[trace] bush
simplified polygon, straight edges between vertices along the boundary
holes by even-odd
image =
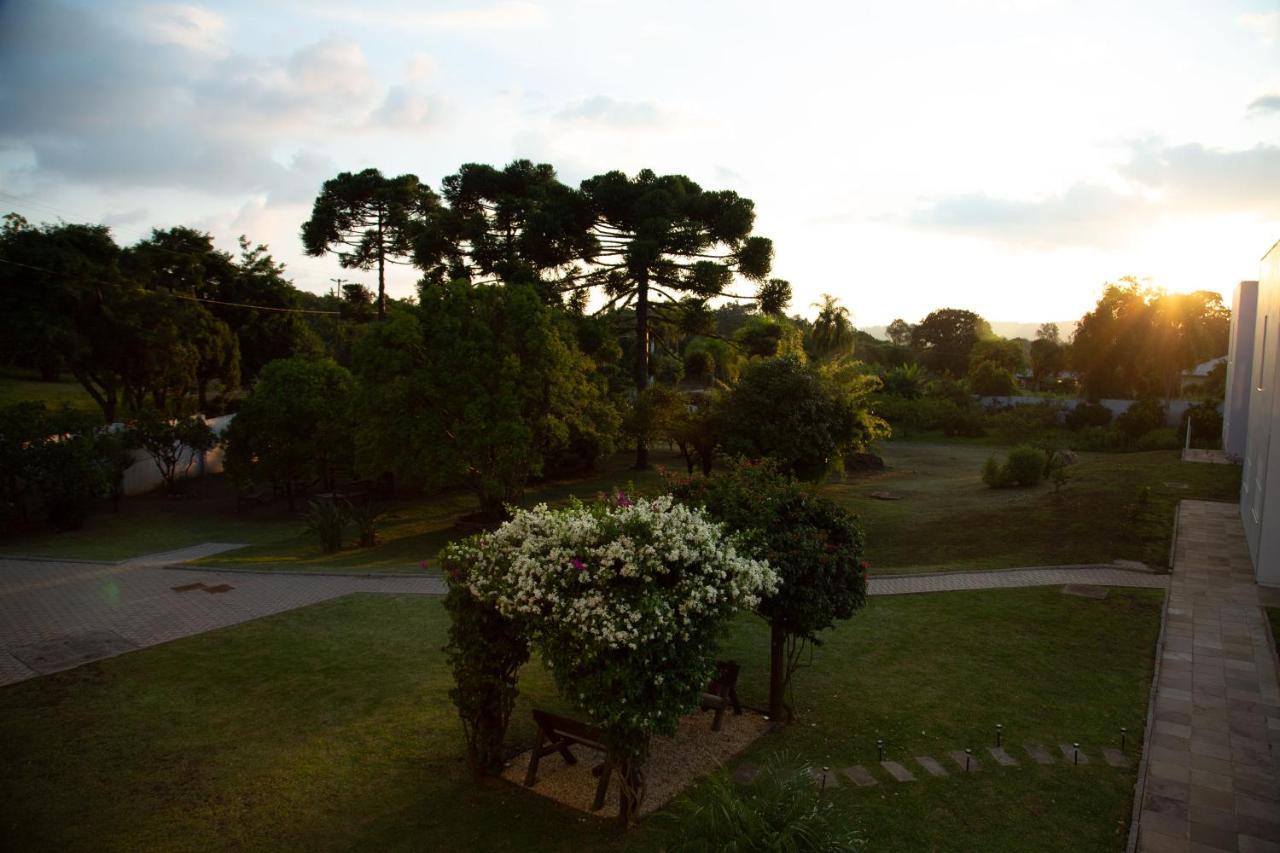
[[[1081,402],[1066,414],[1064,421],[1067,428],[1073,431],[1079,431],[1090,427],[1099,428],[1108,426],[1112,419],[1112,411],[1100,403]]]
[[[1020,486],[1034,486],[1043,478],[1047,464],[1047,455],[1043,450],[1025,445],[1014,448],[1009,452],[1005,466],[1005,475],[1010,483]]]
[[[1167,412],[1163,403],[1156,399],[1146,398],[1135,402],[1123,413],[1115,419],[1116,429],[1129,441],[1136,441],[1145,434],[1165,426],[1167,422]]]
[[[863,840],[844,815],[836,810],[830,797],[825,797],[813,783],[811,766],[796,767],[776,757],[747,785],[736,787],[723,770],[714,774],[670,816],[667,842],[664,848],[672,853],[705,853],[709,851],[735,851],[739,853],[771,853],[776,850],[796,853],[849,853],[863,849]]]
[[[942,427],[944,434],[948,436],[979,437],[985,435],[984,417],[981,409],[971,402],[965,407],[955,406],[943,420]]]
[[[1191,447],[1215,449],[1221,446],[1223,419],[1215,403],[1201,403],[1188,408],[1181,419],[1178,434],[1180,446],[1185,446],[1188,426],[1191,428]]]
[[[1123,443],[1123,438],[1116,430],[1097,426],[1090,426],[1081,429],[1070,438],[1069,447],[1074,450],[1081,451],[1107,451],[1119,449]]]
[[[321,550],[325,553],[334,553],[341,549],[347,518],[344,505],[335,500],[313,499],[305,514],[306,530],[319,538]]]
[[[377,543],[377,535],[378,523],[382,516],[382,512],[372,500],[366,500],[358,503],[350,504],[347,509],[347,515],[357,529],[359,547],[374,547]]]
[[[1178,450],[1183,446],[1176,427],[1161,427],[1149,431],[1138,438],[1134,445],[1139,451],[1165,450]]]
[[[1013,374],[1007,369],[992,361],[984,361],[971,370],[968,376],[969,387],[971,392],[982,396],[1011,396],[1018,394],[1018,384]]]
[[[932,397],[912,399],[892,394],[886,394],[876,399],[873,408],[876,414],[888,421],[895,431],[899,431],[905,434],[916,432],[928,432],[941,430],[947,419],[958,411],[956,404],[948,400]]]
[[[984,483],[993,488],[1013,486],[1035,486],[1045,476],[1049,458],[1044,450],[1026,445],[1021,445],[1010,450],[1005,463],[1001,466],[994,456],[989,457],[983,468],[982,477]]]
[[[684,373],[686,377],[701,380],[709,379],[714,375],[716,367],[715,359],[711,352],[704,350],[687,352],[684,359]]]
[[[1048,430],[1054,429],[1058,425],[1059,409],[1054,403],[1040,403],[1028,405],[1020,405],[988,412],[986,419],[986,425],[1009,443],[1030,441]]]

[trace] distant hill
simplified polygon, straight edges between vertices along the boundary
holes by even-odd
[[[1036,322],[1015,322],[993,321],[990,324],[994,333],[1006,338],[1019,338],[1034,339],[1037,330],[1042,323]],[[1063,341],[1069,341],[1078,321],[1074,320],[1056,321]],[[861,327],[859,328],[880,340],[888,340],[888,336],[884,325]]]

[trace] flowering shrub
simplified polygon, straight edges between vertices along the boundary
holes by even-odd
[[[540,650],[562,693],[605,732],[606,746],[624,761],[642,761],[650,734],[674,734],[679,717],[694,710],[714,670],[717,632],[737,608],[751,608],[776,590],[779,579],[767,563],[740,554],[736,540],[697,509],[675,503],[670,496],[632,501],[620,494],[609,502],[554,510],[542,505],[520,512],[495,531],[449,546],[443,558],[453,586],[463,585],[472,597],[524,629],[531,643]]]

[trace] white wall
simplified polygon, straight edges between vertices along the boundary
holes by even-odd
[[[132,452],[135,461],[125,470],[123,480],[123,491],[126,496],[141,494],[155,490],[163,484],[163,480],[150,454],[143,450],[137,450]],[[219,446],[201,455],[193,452],[187,448],[178,467],[181,478],[196,477],[204,473],[219,473],[223,471],[223,448]],[[220,435],[235,415],[227,415],[205,420],[216,435]],[[113,424],[111,429],[119,431],[125,427],[121,424]]]
[[[1280,396],[1277,392],[1280,369],[1280,241],[1263,257],[1260,271],[1249,392],[1249,407],[1241,490],[1241,515],[1258,583],[1280,586]]]
[[[1253,352],[1256,327],[1258,296],[1258,281],[1242,281],[1235,288],[1232,305],[1222,443],[1224,452],[1236,457],[1245,458]]]

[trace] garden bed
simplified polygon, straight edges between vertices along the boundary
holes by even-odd
[[[710,731],[712,714],[705,712],[694,713],[682,719],[675,737],[655,737],[652,742],[650,756],[645,766],[645,794],[637,812],[642,817],[657,811],[698,779],[720,768],[770,730],[772,723],[765,717],[746,709],[741,716],[724,714],[721,732]],[[557,752],[540,760],[536,784],[527,790],[579,811],[603,818],[617,818],[620,788],[616,775],[610,784],[603,808],[594,812],[590,810],[598,781],[592,770],[602,762],[603,756],[581,747],[573,747],[578,764],[568,766]],[[532,750],[515,757],[502,773],[503,778],[522,787]]]

